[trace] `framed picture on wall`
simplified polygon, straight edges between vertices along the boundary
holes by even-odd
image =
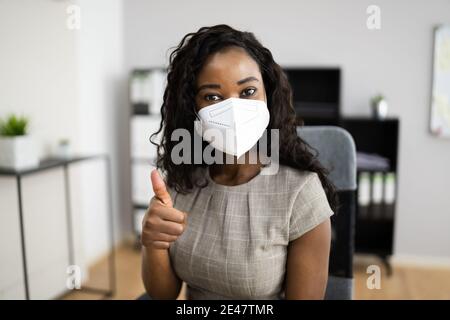
[[[450,25],[444,25],[436,27],[434,35],[433,71],[432,82],[431,105],[430,127],[432,134],[437,136],[450,138]]]

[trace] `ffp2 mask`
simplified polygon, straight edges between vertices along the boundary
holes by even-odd
[[[194,125],[196,132],[200,135],[215,148],[225,153],[239,157],[249,150],[256,144],[263,134],[268,125],[270,119],[270,115],[265,101],[259,100],[234,98],[230,98],[218,103],[207,106],[199,110],[198,115],[200,121],[196,121]]]

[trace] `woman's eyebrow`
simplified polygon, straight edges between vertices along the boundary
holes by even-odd
[[[213,89],[219,89],[221,88],[220,84],[206,84],[199,86],[197,90],[197,92],[201,91],[203,89],[208,89],[206,88]]]
[[[259,81],[256,77],[252,76],[248,76],[250,77],[247,77],[238,81],[237,82],[238,85],[240,85],[247,82],[252,81]]]
[[[205,84],[198,87],[197,92],[201,91],[203,89],[219,89],[221,88],[220,84]],[[250,76],[236,82],[238,86],[239,85],[251,81],[259,81],[256,77],[252,76]]]

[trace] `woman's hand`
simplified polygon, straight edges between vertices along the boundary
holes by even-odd
[[[141,241],[142,245],[149,248],[162,249],[168,249],[171,242],[176,241],[178,237],[182,234],[186,226],[187,214],[172,207],[173,206],[172,200],[164,182],[156,169],[151,172],[151,181],[155,195],[151,200],[147,211],[142,223],[142,230]]]

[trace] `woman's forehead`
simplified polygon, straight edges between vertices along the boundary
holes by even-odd
[[[255,60],[247,54],[245,50],[241,48],[232,48],[214,53],[206,60],[197,78],[198,86],[205,82],[217,83],[229,81],[235,82],[246,77],[253,76],[259,79],[261,78],[259,67]]]

